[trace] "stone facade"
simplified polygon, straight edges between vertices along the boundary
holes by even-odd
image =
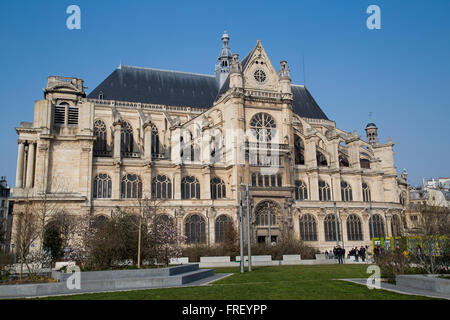
[[[175,221],[180,231],[188,236],[187,242],[217,243],[223,235],[223,222],[232,219],[238,227],[239,193],[245,191],[244,185],[249,184],[253,241],[268,241],[269,231],[274,242],[290,232],[323,251],[335,246],[335,207],[342,236],[339,243],[347,248],[370,244],[370,213],[377,217],[383,232],[386,236],[392,235],[392,220],[403,222],[407,195],[407,179],[397,176],[393,153],[394,142],[379,143],[376,126],[372,123],[367,129],[367,142],[356,134],[337,129],[335,122],[323,117],[307,117],[299,115],[294,109],[295,97],[293,91],[309,94],[305,87],[291,84],[287,63],[283,60],[277,73],[260,41],[242,62],[236,54],[231,57],[226,35],[227,50],[218,58],[224,69],[216,68],[218,94],[211,106],[187,106],[182,102],[175,105],[108,99],[107,93],[97,90],[95,97],[85,95],[82,79],[51,76],[44,91],[44,99],[35,102],[33,123],[22,123],[16,130],[19,136],[16,185],[14,191],[15,210],[21,210],[25,198],[37,199],[44,193],[49,201],[61,203],[67,211],[77,214],[102,215],[107,217],[118,208],[141,207],[144,202],[156,208],[157,214],[165,214]],[[137,73],[146,71],[136,67]],[[268,209],[271,216],[269,230]],[[175,89],[187,94],[183,88]]]

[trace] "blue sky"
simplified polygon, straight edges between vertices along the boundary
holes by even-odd
[[[381,142],[386,142],[389,135],[398,144],[394,147],[397,170],[408,169],[410,183],[416,185],[425,177],[450,176],[450,18],[450,1],[380,1],[376,0],[320,1],[136,1],[57,0],[53,1],[13,1],[1,0],[0,5],[1,67],[0,88],[1,113],[0,122],[0,175],[6,175],[10,185],[14,186],[17,151],[17,136],[14,128],[22,121],[32,121],[34,100],[42,99],[47,77],[51,75],[73,76],[84,78],[88,94],[120,64],[212,74],[221,45],[220,37],[225,27],[229,32],[231,49],[243,58],[260,39],[277,70],[281,60],[286,59],[290,67],[293,83],[303,84],[302,56],[305,57],[306,85],[327,116],[336,122],[338,127],[347,131],[356,130],[365,138],[364,129],[369,120],[369,112],[373,112],[372,121],[378,125]],[[76,3],[81,9],[81,30],[67,30],[66,25],[66,7]],[[366,7],[376,3],[381,9],[381,30],[369,30],[366,26]]]

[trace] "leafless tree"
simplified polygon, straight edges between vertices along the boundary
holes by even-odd
[[[39,221],[37,216],[34,212],[34,207],[32,201],[28,199],[26,199],[23,206],[21,211],[15,212],[14,217],[15,221],[14,238],[16,254],[20,262],[20,279],[22,279],[23,272],[23,268],[24,264],[29,264],[25,257],[30,253],[31,245],[39,238],[40,234]]]
[[[442,270],[449,271],[450,253],[450,209],[443,207],[432,206],[425,204],[417,204],[414,208],[417,213],[418,211],[418,222],[410,234],[421,237],[422,246],[418,245],[415,249],[415,252],[410,253],[414,261],[426,270],[428,273],[433,274]]]

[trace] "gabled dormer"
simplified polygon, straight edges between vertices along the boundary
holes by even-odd
[[[279,77],[260,41],[258,39],[256,46],[242,62],[243,75],[244,81],[244,89],[253,89],[279,92]]]

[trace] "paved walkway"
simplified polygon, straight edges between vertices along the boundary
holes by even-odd
[[[450,300],[450,295],[448,294],[427,290],[421,290],[409,287],[403,286],[399,286],[385,282],[381,282],[381,289],[382,289],[402,294],[421,296],[444,299]],[[362,279],[339,279],[339,280],[365,285],[367,284],[367,279],[366,278]],[[375,290],[377,289],[372,289]]]
[[[232,273],[222,273],[220,274],[215,274],[212,276],[195,281],[185,284],[181,285],[169,286],[163,286],[147,288],[120,289],[116,290],[79,290],[75,293],[71,294],[46,295],[42,296],[35,295],[37,296],[21,297],[11,297],[6,299],[17,299],[40,298],[51,297],[66,296],[86,294],[97,293],[118,292],[135,291],[142,290],[146,290],[166,288],[194,287],[195,286],[204,286],[209,284],[213,282],[232,275]]]

